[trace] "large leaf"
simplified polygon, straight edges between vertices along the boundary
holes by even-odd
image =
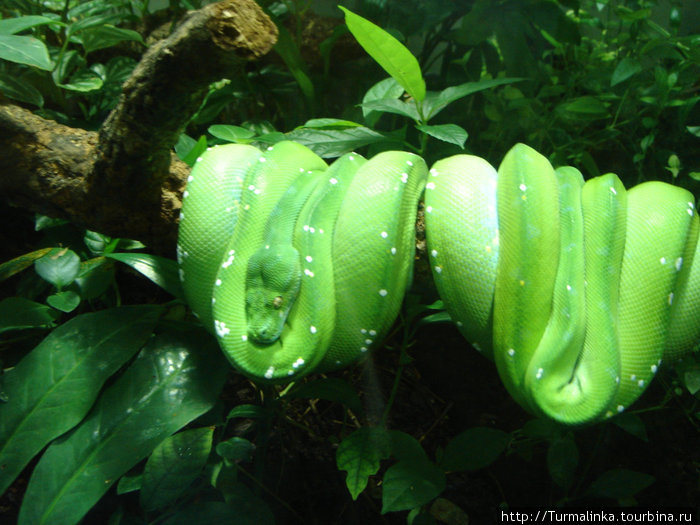
[[[20,297],[10,297],[0,301],[0,333],[5,331],[32,328],[48,328],[53,326],[55,321],[60,315],[57,311],[46,305],[39,303]]]
[[[429,92],[427,95],[423,105],[423,111],[427,121],[436,115],[449,104],[459,99],[477,92],[493,88],[498,86],[505,85],[524,80],[523,78],[499,78],[495,79],[486,79],[475,82],[469,82],[455,86],[451,86],[439,92]]]
[[[353,499],[357,498],[367,485],[369,477],[377,473],[381,460],[390,457],[390,439],[385,429],[380,427],[362,427],[351,434],[342,441],[337,450],[336,459],[338,469],[347,471],[346,485]]]
[[[371,22],[355,14],[340,5],[340,9],[344,11],[346,24],[357,41],[374,60],[391,76],[416,100],[420,103],[426,97],[426,86],[417,60],[406,47],[390,34]]]
[[[442,124],[438,125],[420,125],[416,126],[417,129],[433,137],[448,143],[456,145],[463,149],[464,149],[464,145],[468,137],[468,133],[461,127],[455,124]]]
[[[451,440],[447,445],[440,463],[442,468],[447,471],[477,470],[490,464],[497,459],[506,448],[510,440],[509,434],[497,429],[485,427],[473,427],[463,432]]]
[[[169,437],[154,450],[145,465],[142,480],[140,498],[142,508],[147,511],[151,511],[163,508],[175,500],[180,493],[184,491],[197,476],[204,466],[211,450],[213,431],[213,427],[206,427],[183,431]]]
[[[51,70],[53,66],[46,47],[44,43],[35,38],[30,36],[12,35],[0,35],[0,59],[36,67],[45,70]]]
[[[62,26],[66,25],[57,20],[47,17],[35,15],[31,15],[29,16],[22,16],[0,20],[0,35],[10,35],[18,33],[27,29],[41,25],[50,24],[58,24]]]
[[[105,380],[138,351],[151,331],[160,312],[160,307],[128,307],[81,315],[62,325],[51,333],[14,368],[5,374],[3,389],[8,401],[0,407],[0,483],[0,494],[4,491],[32,458],[48,443],[80,422],[92,405]]]
[[[130,266],[134,269],[177,298],[184,298],[184,293],[180,283],[177,264],[174,260],[159,256],[149,254],[137,253],[109,253],[104,256],[121,262]]]
[[[383,478],[382,503],[382,513],[413,509],[426,503],[438,496],[445,489],[446,481],[444,472],[429,461],[421,460],[401,460],[387,470]]]
[[[370,88],[365,94],[363,98],[363,104],[379,100],[390,99],[398,99],[404,93],[404,89],[394,78],[390,77],[379,82]],[[362,107],[363,115],[368,126],[373,127],[381,116],[382,112],[372,110],[367,107]]]
[[[300,143],[308,147],[318,155],[324,158],[328,158],[339,157],[346,153],[352,152],[361,147],[378,142],[380,142],[390,139],[387,136],[362,126],[350,128],[342,130],[334,129],[320,129],[298,128],[287,134],[287,138]]]
[[[168,436],[211,408],[217,399],[229,368],[214,339],[202,336],[201,330],[176,330],[172,324],[170,330],[153,338],[129,368],[100,397],[92,410],[81,424],[49,447],[33,472],[20,510],[19,525],[65,525],[77,523],[120,476],[149,454]]]

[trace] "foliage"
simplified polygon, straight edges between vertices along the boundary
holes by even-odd
[[[379,498],[377,513],[397,513],[416,524],[447,520],[457,479],[524,463],[531,469],[544,469],[552,483],[540,504],[579,505],[592,501],[634,503],[655,476],[597,460],[598,448],[618,432],[642,443],[650,438],[642,409],[589,429],[568,429],[539,419],[513,424],[504,430],[471,420],[443,441],[427,446],[423,438],[391,427],[391,411],[400,398],[405,372],[421,349],[412,349],[422,331],[449,321],[440,304],[416,293],[409,295],[388,352],[395,366],[393,386],[382,412],[374,415],[354,385],[339,377],[316,378],[282,389],[257,389],[257,397],[231,407],[220,400],[229,368],[212,340],[185,312],[175,262],[145,253],[140,243],[80,229],[40,216],[35,228],[46,235],[39,247],[0,264],[0,280],[14,285],[14,295],[0,301],[0,347],[5,370],[0,389],[0,494],[23,476],[29,479],[18,523],[76,523],[111,496],[120,502],[111,512],[111,523],[274,523],[272,510],[284,507],[266,474],[271,437],[278,431],[312,433],[302,417],[290,418],[295,406],[322,403],[340,408],[341,424],[320,443],[332,451],[351,499]],[[291,138],[330,158],[364,147],[369,155],[388,148],[409,149],[433,160],[466,150],[495,160],[519,140],[547,153],[554,164],[577,164],[589,177],[614,169],[628,185],[653,177],[696,189],[700,170],[698,92],[700,35],[690,21],[700,18],[698,6],[649,0],[491,0],[407,2],[356,1],[347,9],[289,0],[261,2],[281,28],[276,57],[249,68],[239,77],[216,82],[174,149],[190,166],[207,146],[228,141],[264,145]],[[75,126],[97,128],[116,103],[119,91],[151,37],[188,9],[200,7],[199,2],[10,0],[0,10],[0,92],[42,115]],[[700,364],[687,360],[652,413],[679,401],[682,414],[697,430]],[[148,292],[134,304],[121,298],[133,287],[147,287],[146,280],[129,281],[138,273],[168,293]],[[33,460],[38,461],[31,472],[21,472]]]

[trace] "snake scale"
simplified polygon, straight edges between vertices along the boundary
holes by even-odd
[[[384,152],[368,160],[353,152],[338,159],[330,166],[304,146],[285,140],[262,152],[249,145],[214,146],[194,166],[183,198],[178,247],[178,262],[187,300],[204,325],[215,334],[231,363],[243,373],[261,382],[285,382],[313,372],[333,370],[357,361],[380,342],[394,322],[412,275],[416,210],[419,198],[424,194],[427,249],[438,293],[465,338],[494,361],[507,390],[526,410],[570,425],[597,421],[623,411],[642,394],[663,361],[689,352],[700,338],[700,228],[693,197],[688,191],[662,182],[645,182],[628,191],[613,173],[585,181],[574,167],[553,168],[546,158],[522,143],[509,150],[498,170],[477,156],[458,155],[437,161],[429,171],[422,158],[406,152]]]

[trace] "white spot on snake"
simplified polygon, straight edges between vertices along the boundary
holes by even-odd
[[[462,327],[463,325],[464,324],[460,321],[457,321],[456,324],[458,327]]]
[[[211,298],[211,303],[214,304],[216,303],[216,298],[214,297]]]
[[[304,225],[303,228],[304,231],[309,231],[309,227],[308,225]]]
[[[266,162],[266,158],[264,157],[260,157],[259,160],[261,162]]]
[[[187,181],[190,182],[193,180],[193,176],[191,175],[189,175]]]
[[[668,302],[669,306],[672,305],[674,297],[674,293],[672,291],[668,296]]]
[[[309,228],[309,232],[311,233],[315,233],[315,228],[310,226]]]
[[[302,167],[300,169],[299,167],[299,172],[302,173],[306,170]]]
[[[322,229],[317,230],[319,231],[319,234],[323,234],[324,232],[324,230]]]
[[[352,155],[348,157],[350,161],[354,161],[354,155],[353,157]]]
[[[369,335],[373,337],[377,335],[377,334],[376,330],[372,329],[369,330]]]
[[[371,345],[373,341],[372,339],[368,338],[366,339],[364,340],[366,341],[364,341],[366,345]]]
[[[386,238],[388,237],[388,233],[386,231],[382,231],[380,235],[381,235],[382,238]]]
[[[666,263],[666,259],[665,257],[661,257],[660,260],[660,264],[665,265]]]
[[[270,145],[267,149],[267,151],[272,151],[273,149],[272,145],[271,147]]]
[[[248,186],[248,190],[252,191],[255,190],[255,186],[251,184],[251,185]]]
[[[294,370],[289,370],[287,373],[288,376],[292,376],[295,372]]]
[[[605,415],[606,418],[609,418],[613,416],[614,415],[611,410],[610,412],[609,410],[608,410]]]
[[[304,365],[305,361],[302,357],[299,357],[292,365],[292,366],[294,369],[298,368],[303,365]]]
[[[200,162],[204,159],[202,157],[198,157],[196,160],[196,162]]]
[[[254,191],[254,194],[259,195],[261,192],[261,190],[256,188]]]
[[[617,376],[615,378],[615,383],[619,385],[620,383],[620,378],[621,377]]]
[[[272,366],[270,366],[267,370],[264,375],[265,378],[270,379],[272,378],[275,370],[276,369]]]
[[[435,266],[434,268],[436,273],[440,274],[442,271],[442,267],[440,266]]]
[[[333,185],[337,184],[338,182],[339,181],[335,178],[331,178],[330,180],[329,178],[329,182]]]
[[[367,347],[362,347],[361,346],[360,350],[363,354],[364,353],[368,351]]]
[[[434,250],[434,248],[431,252],[431,256],[434,257],[436,257],[438,254],[437,250]]]
[[[435,177],[438,176],[438,171],[436,169],[432,168],[429,172],[431,175]]]
[[[430,182],[426,184],[426,189],[435,189],[435,184],[432,182]]]
[[[179,215],[179,220],[181,221],[183,220],[185,216],[183,212],[181,211]]]
[[[675,265],[676,271],[680,271],[682,267],[683,263],[683,259],[682,257],[678,257],[676,260]]]
[[[392,255],[395,255],[397,253],[397,249],[394,247],[392,247],[391,250],[390,249]]]
[[[426,208],[426,212],[429,213],[431,213],[433,210],[432,206],[427,206]]]
[[[220,286],[222,283],[221,279],[216,279],[215,284],[215,286]]]
[[[519,185],[519,189],[524,192],[525,190],[526,192],[527,187],[524,183]]]
[[[234,259],[234,255],[232,254],[230,255],[229,255],[228,259],[222,263],[222,268],[226,268],[231,265]]]
[[[618,413],[622,413],[624,411],[625,407],[622,405],[618,405],[617,407],[617,411]]]
[[[640,388],[644,386],[645,382],[643,379],[640,379],[637,384]]]
[[[472,343],[472,345],[477,351],[481,352],[482,350],[482,349],[478,343]]]
[[[654,365],[651,365],[650,369],[652,373],[656,373],[658,369],[658,368],[656,364],[652,364]]]
[[[515,355],[515,350],[512,348],[510,348],[507,352],[510,357],[511,355],[511,357]]]
[[[571,285],[569,284],[566,285],[567,291],[571,291],[572,289]]]
[[[219,337],[223,337],[229,334],[230,333],[230,329],[226,327],[225,323],[221,321],[215,320],[214,322],[215,326],[215,330],[217,334]]]
[[[632,381],[635,381],[636,379],[636,374],[632,374],[630,377],[631,382]]]
[[[335,364],[337,365],[341,365],[341,361],[340,360],[336,360]]]
[[[184,278],[185,274],[183,269],[181,268],[178,269],[179,278],[181,281],[185,279]]]
[[[384,297],[387,296],[388,292],[386,289],[380,289],[378,292],[380,296]]]
[[[189,193],[186,189],[183,193],[183,198],[185,198],[189,196]]]
[[[247,335],[246,336],[245,334],[241,336],[241,340],[243,341],[247,341],[248,338]]]
[[[693,209],[689,208],[688,207],[687,212],[691,217],[694,215],[694,213]]]
[[[406,161],[406,164],[410,166],[413,166],[413,163],[410,161]]]
[[[305,269],[304,272],[306,276],[311,277],[311,278],[315,276],[314,272],[308,269]]]
[[[610,186],[612,187],[609,188],[611,192],[612,193],[615,195],[617,195],[617,193],[614,187]]]
[[[408,174],[404,172],[404,173],[401,174],[401,182],[405,184],[408,180]]]
[[[305,258],[306,261],[308,262],[312,262],[313,260],[312,256],[308,255]]]
[[[317,328],[315,326],[311,325],[310,328],[310,333],[315,334],[317,333]]]
[[[536,379],[541,379],[543,375],[543,368],[539,368],[537,371],[536,375]]]

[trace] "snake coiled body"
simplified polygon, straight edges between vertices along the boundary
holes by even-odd
[[[689,351],[700,337],[700,284],[699,225],[692,194],[682,189],[662,182],[646,182],[626,191],[616,175],[609,174],[584,182],[580,173],[571,166],[554,170],[545,157],[521,143],[508,153],[497,171],[479,157],[461,155],[440,160],[431,168],[425,195],[428,250],[435,283],[447,309],[467,339],[495,360],[500,376],[512,396],[529,411],[569,424],[591,422],[622,412],[642,394],[664,360]]]
[[[424,160],[406,152],[383,152],[368,161],[356,153],[345,155],[328,167],[324,161],[304,146],[285,140],[262,152],[251,146],[234,144],[212,148],[196,161],[184,194],[178,242],[178,260],[186,298],[194,313],[215,336],[232,364],[246,375],[260,381],[288,381],[310,373],[339,368],[359,359],[377,345],[395,320],[412,273],[415,245],[415,220],[417,205],[428,172]]]

